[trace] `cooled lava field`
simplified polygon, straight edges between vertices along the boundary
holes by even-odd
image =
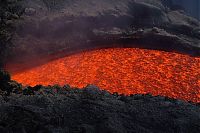
[[[25,132],[32,133],[99,133],[156,133],[199,133],[200,129],[200,105],[195,104],[160,96],[144,95],[139,94],[135,95],[127,96],[116,94],[118,93],[112,94],[106,91],[102,91],[98,88],[90,85],[83,89],[71,88],[68,86],[61,87],[57,86],[47,87],[38,86],[31,88],[26,88],[23,93],[17,94],[13,93],[10,97],[4,97],[0,96],[0,133],[8,133],[12,132],[17,133]],[[31,90],[35,90],[31,93],[29,91]]]

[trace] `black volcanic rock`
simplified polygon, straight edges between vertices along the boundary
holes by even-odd
[[[5,102],[4,98],[0,97],[0,132],[5,133],[10,132],[14,132],[18,133],[25,132],[33,133],[37,132],[68,133],[95,133],[135,133],[139,132],[144,133],[152,133],[156,132],[163,133],[200,133],[200,106],[190,103],[178,100],[171,99],[166,97],[146,95],[133,95],[129,96],[119,95],[113,95],[108,92],[99,90],[97,87],[91,85],[81,90],[77,89],[69,88],[66,90],[58,87],[42,87],[37,91],[35,91],[35,95],[12,94]]]
[[[138,47],[171,51],[175,51],[195,56],[199,56],[200,52],[200,22],[194,18],[188,16],[183,10],[172,10],[160,0],[114,0],[75,0],[60,0],[56,2],[52,0],[48,1],[38,0],[23,0],[23,4],[27,13],[23,16],[22,22],[18,23],[17,34],[13,40],[16,45],[15,52],[12,56],[14,61],[18,59],[23,61],[22,57],[34,57],[56,53],[65,49],[66,54],[75,51],[89,49],[111,47],[120,47]],[[160,32],[159,30],[157,34],[149,32],[145,34],[136,35],[131,33],[136,33],[141,30],[147,31],[155,28],[155,27],[164,31]],[[129,43],[127,45],[127,39]]]
[[[11,80],[11,76],[10,75],[7,71],[0,69],[0,94],[3,94],[10,95],[11,92],[13,92],[17,93],[21,91],[22,85],[18,83],[15,81]]]

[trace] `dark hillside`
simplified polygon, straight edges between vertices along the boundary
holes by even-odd
[[[28,89],[24,90],[24,94],[13,94],[9,97],[0,97],[0,132],[3,133],[13,132],[18,133],[24,132],[33,133],[39,132],[64,133],[134,133],[153,133],[157,132],[162,133],[200,133],[200,106],[194,104],[159,96],[154,97],[150,95],[137,95],[127,96],[115,94],[111,94],[105,91],[100,90],[94,86],[89,86],[81,90],[77,89],[73,89],[68,86],[61,88],[57,86],[51,87],[41,87],[39,86],[31,89],[36,89],[41,88],[40,90],[32,92],[32,95],[27,95]]]

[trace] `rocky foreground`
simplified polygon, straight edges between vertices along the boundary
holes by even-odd
[[[160,96],[151,96],[150,94],[144,95],[135,95],[127,96],[115,94],[111,94],[106,91],[102,91],[94,86],[90,85],[83,89],[70,88],[69,86],[59,87],[60,86],[44,87],[40,86],[24,88],[21,92],[15,90],[8,96],[4,95],[0,96],[0,132],[2,133],[6,132],[33,133],[39,132],[41,133],[45,132],[62,133],[95,133],[93,132],[102,133],[144,133],[153,133],[157,132],[162,133],[200,133],[200,105]]]

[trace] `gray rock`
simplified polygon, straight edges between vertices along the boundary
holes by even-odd
[[[25,8],[25,15],[32,16],[36,14],[36,10],[33,8]]]

